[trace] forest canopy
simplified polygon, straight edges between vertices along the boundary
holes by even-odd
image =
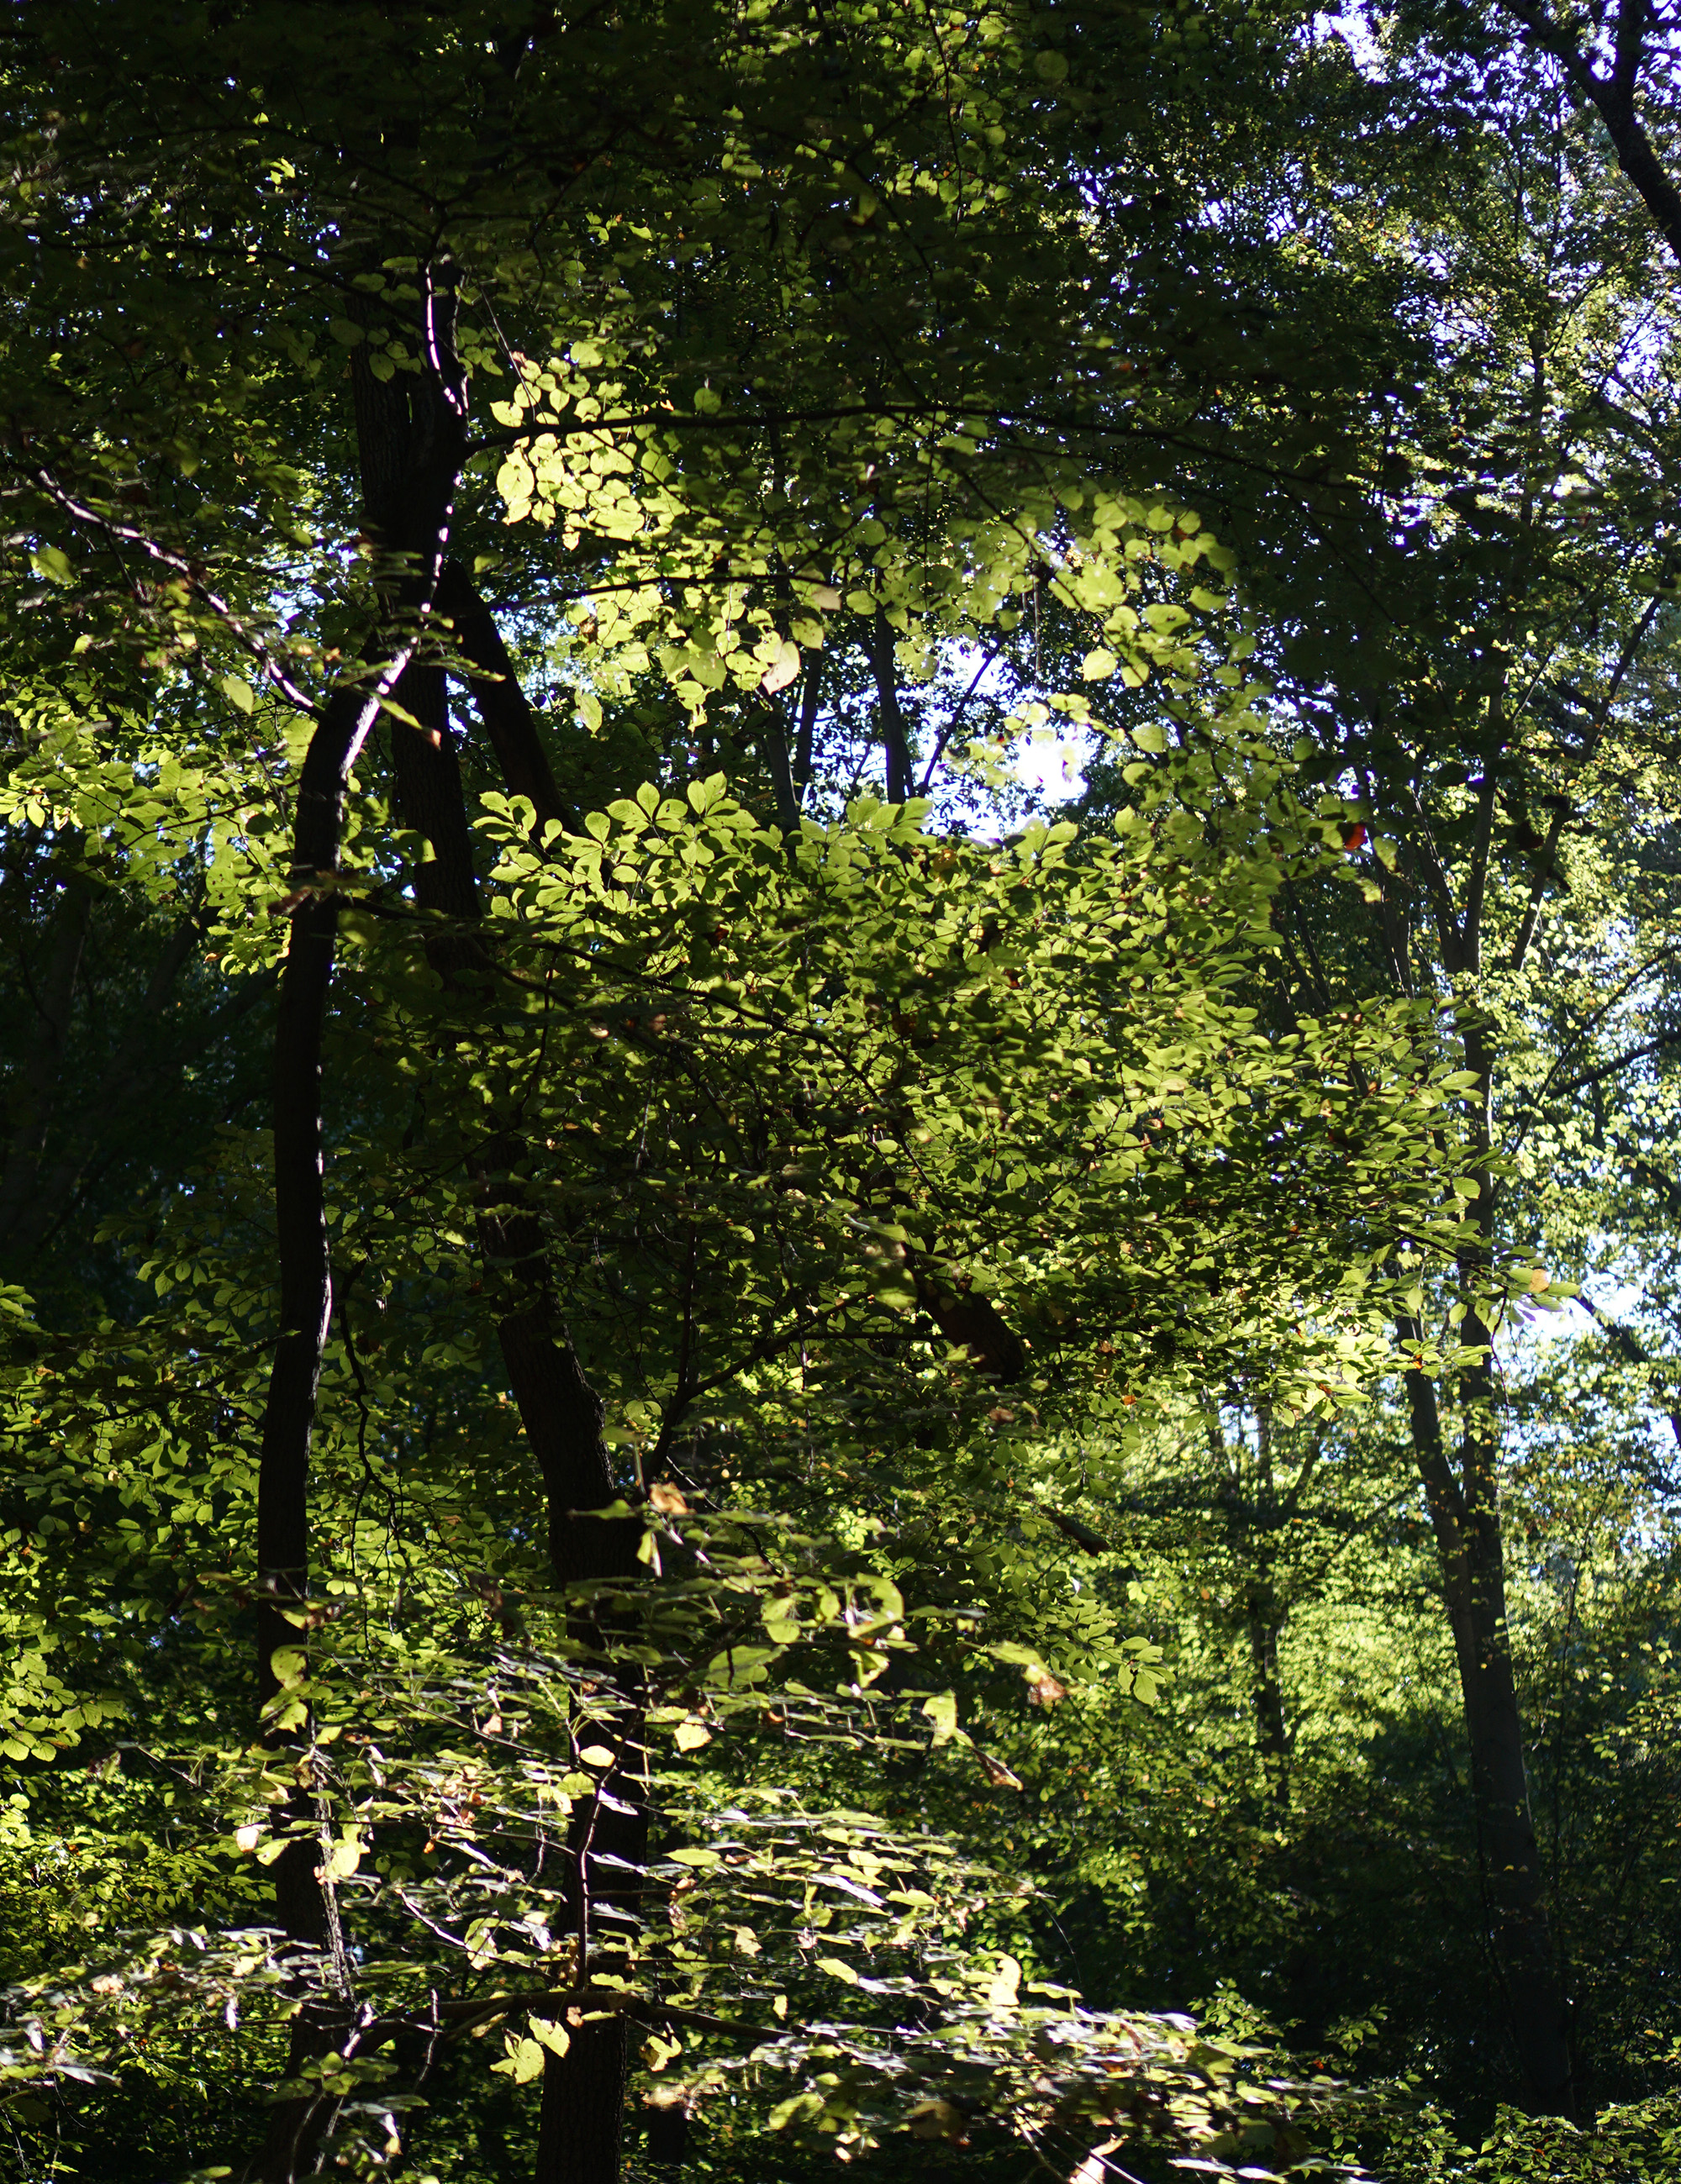
[[[1279,0],[446,2],[16,0],[0,42],[0,2166],[20,2181],[407,2177],[417,2184],[807,2183],[843,2164],[881,2179],[1619,2179],[1681,2174],[1681,570],[1675,24],[1647,0],[1414,0],[1332,16]]]

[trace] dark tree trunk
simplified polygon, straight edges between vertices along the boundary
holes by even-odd
[[[1280,1618],[1270,1594],[1257,1594],[1252,1600],[1248,1622],[1258,1747],[1271,1799],[1281,1813],[1287,1812],[1290,1801],[1288,1740],[1278,1658]]]
[[[324,1183],[322,1042],[338,927],[337,872],[349,777],[384,705],[410,668],[432,610],[452,519],[454,490],[466,447],[461,384],[428,377],[400,397],[415,406],[400,448],[382,443],[390,467],[368,486],[370,532],[383,558],[383,619],[369,650],[383,665],[359,682],[341,687],[328,700],[308,747],[298,787],[293,857],[291,919],[276,1023],[274,1092],[275,1198],[282,1314],[263,1424],[258,1497],[258,1668],[260,1699],[266,1705],[282,1689],[273,1663],[276,1648],[299,1645],[302,1633],[288,1618],[307,1597],[310,1557],[309,1461],[319,1382],[333,1298]],[[301,1831],[275,1865],[276,1918],[290,1942],[332,1953],[333,1997],[310,2001],[294,2020],[288,2077],[333,2042],[349,1998],[334,1905],[321,1875],[312,1794],[301,1782],[288,1817]],[[254,2175],[265,2184],[289,2184],[310,2165],[335,2106],[329,2099],[302,2098],[277,2102]],[[433,287],[434,324],[447,350],[447,292]],[[265,1733],[277,1746],[296,1735],[272,1723]]]
[[[878,720],[886,758],[887,802],[898,805],[908,800],[912,791],[912,762],[908,729],[900,700],[895,664],[893,631],[885,616],[878,612],[871,626],[869,655],[877,691]]]
[[[288,1617],[306,1600],[310,1557],[309,1461],[318,1387],[332,1301],[330,1242],[326,1217],[321,1091],[322,1037],[337,929],[337,897],[323,882],[337,866],[344,788],[394,676],[388,674],[373,693],[348,688],[331,699],[306,754],[298,797],[293,878],[304,899],[293,908],[276,1030],[273,1134],[281,1318],[263,1423],[257,1513],[259,1701],[266,1708],[282,1690],[273,1661],[276,1649],[299,1646],[303,1633]],[[286,1808],[293,1838],[274,1865],[276,1919],[288,1941],[308,1950],[328,1949],[337,1925],[321,1875],[313,1796],[301,1780]],[[315,2098],[277,2101],[254,2175],[264,2184],[289,2184],[310,2164],[315,2147],[331,2121],[332,2104]],[[293,2024],[286,2076],[291,2078],[332,2042],[339,2014],[332,2002],[308,1996]],[[270,1744],[299,1750],[308,1741],[271,1721],[264,1733]]]
[[[458,562],[447,564],[439,589],[438,611],[451,627],[463,671],[510,794],[527,797],[533,804],[539,826],[552,819],[574,827],[577,817],[561,797],[532,711],[493,614]]]
[[[551,1563],[562,1585],[634,1575],[640,1524],[587,1516],[613,1501],[617,1490],[602,1437],[603,1410],[570,1341],[555,1294],[548,1238],[517,1173],[522,1147],[512,1128],[493,1128],[485,1152],[474,1161],[482,1252],[499,1290],[497,1337],[522,1424],[544,1480]],[[402,700],[420,727],[393,722],[394,770],[404,822],[427,837],[435,857],[416,870],[416,894],[422,905],[467,925],[481,912],[459,764],[450,733],[442,671],[415,666],[405,679]],[[617,2014],[569,2025],[567,2053],[545,2056],[535,2184],[617,2184],[628,2070],[628,2020]],[[616,1771],[575,1808],[569,1836],[571,1908],[580,1979],[621,1970],[634,1923],[635,1873],[646,1859],[648,1823],[645,1794],[634,1764]],[[540,819],[562,816],[531,715],[489,612],[459,569],[450,571],[448,594],[455,638],[494,679],[475,675],[472,684],[510,791],[530,796]],[[486,983],[473,974],[490,968],[475,936],[442,933],[428,940],[428,956],[472,1021],[494,1006]],[[578,1635],[609,1653],[613,1630],[585,1604],[574,1619]],[[637,1693],[609,1668],[630,1714],[629,1735],[639,1737]]]
[[[795,749],[791,771],[791,785],[796,814],[801,807],[813,776],[817,721],[821,701],[823,655],[815,649],[807,655],[801,685]]]
[[[573,2028],[567,2056],[549,2059],[544,2077],[534,2184],[618,2184],[628,2079],[628,2045],[625,2019],[616,2016]]]
[[[1464,1061],[1475,1082],[1466,1098],[1477,1234],[1460,1252],[1457,1270],[1459,1301],[1466,1308],[1460,1340],[1482,1360],[1462,1371],[1457,1390],[1464,1416],[1457,1475],[1446,1448],[1435,1384],[1421,1368],[1405,1372],[1414,1455],[1429,1508],[1460,1681],[1488,1938],[1499,1981],[1505,2018],[1533,2111],[1572,2118],[1577,2107],[1568,2006],[1555,1950],[1542,1865],[1529,1801],[1522,1721],[1509,1643],[1499,1495],[1495,1390],[1490,1330],[1483,1313],[1496,1255],[1499,1180],[1494,1168],[1491,1115],[1497,1052],[1494,1025],[1474,997],[1456,1003]],[[1444,967],[1457,991],[1482,974],[1482,922],[1495,822],[1498,781],[1492,765],[1477,787],[1477,817],[1456,913],[1445,866],[1427,836],[1419,845]],[[1504,739],[1504,686],[1488,698],[1489,745]],[[1398,1329],[1405,1350],[1422,1350],[1422,1327],[1404,1318]]]
[[[1569,2010],[1555,1956],[1539,1846],[1530,1806],[1522,1725],[1507,1630],[1502,1544],[1494,1463],[1491,1370],[1486,1365],[1467,1375],[1460,1479],[1455,1477],[1446,1451],[1434,1384],[1421,1370],[1406,1374],[1415,1450],[1432,1518],[1460,1675],[1471,1761],[1472,1790],[1487,1920],[1505,2012],[1533,2109],[1571,2118],[1576,2107]],[[1463,1327],[1467,1343],[1487,1342],[1488,1330],[1469,1314]]]

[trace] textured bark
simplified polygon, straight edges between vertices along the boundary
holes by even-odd
[[[545,2075],[534,2184],[618,2184],[628,2080],[628,2041],[623,2018],[611,2018],[572,2028],[569,2049],[564,2059],[550,2059]]]

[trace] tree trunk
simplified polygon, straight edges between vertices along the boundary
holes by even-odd
[[[1462,1371],[1458,1392],[1464,1411],[1458,1476],[1446,1451],[1435,1385],[1421,1367],[1405,1372],[1415,1460],[1427,1495],[1459,1670],[1471,1764],[1472,1794],[1488,1936],[1529,2106],[1536,2113],[1573,2117],[1576,2103],[1568,2008],[1554,1948],[1539,1851],[1529,1802],[1522,1728],[1510,1649],[1498,1486],[1496,1405],[1491,1331],[1483,1313],[1496,1259],[1499,1179],[1494,1168],[1492,1111],[1497,1049],[1494,1027],[1477,994],[1482,967],[1482,925],[1494,831],[1498,780],[1492,765],[1477,785],[1477,818],[1456,916],[1446,869],[1427,836],[1419,845],[1444,968],[1451,979],[1465,1062],[1475,1082],[1467,1096],[1477,1234],[1460,1252],[1456,1275],[1463,1317],[1460,1340],[1481,1359]],[[1497,686],[1488,700],[1490,747],[1504,740],[1504,686]],[[1404,1317],[1397,1328],[1404,1350],[1420,1352],[1424,1337],[1419,1321]]]
[[[626,2020],[619,2015],[572,2028],[570,2046],[564,2059],[548,2058],[544,2076],[539,2142],[534,2174],[535,2184],[618,2184],[621,2168],[623,2128],[628,2086],[628,2044]]]
[[[878,611],[870,627],[869,655],[878,698],[878,721],[886,758],[886,800],[891,804],[903,804],[912,793],[912,761],[908,730],[899,695],[896,669],[893,632],[885,616]]]
[[[603,1410],[568,1337],[555,1297],[548,1240],[517,1175],[520,1142],[511,1129],[497,1131],[473,1168],[480,1201],[479,1238],[488,1271],[508,1293],[497,1322],[498,1341],[528,1440],[544,1478],[550,1558],[561,1585],[634,1575],[640,1524],[584,1515],[613,1501],[617,1490],[602,1437]],[[421,727],[393,722],[394,770],[404,822],[427,835],[435,856],[416,871],[416,894],[423,906],[468,923],[481,913],[460,769],[450,728],[443,671],[416,666],[405,678],[402,699]],[[629,2064],[628,2020],[616,2015],[569,2025],[567,2054],[545,2056],[535,2184],[617,2184]],[[579,1981],[622,1971],[636,1921],[623,1875],[646,1861],[647,1803],[633,1766],[606,1775],[594,1797],[576,1804],[569,1832],[570,1897]],[[454,569],[448,593],[456,639],[472,643],[473,687],[511,793],[530,795],[540,821],[561,811],[528,710],[493,621],[460,569]],[[429,960],[476,1017],[491,1006],[489,991],[474,992],[473,967],[486,962],[477,939],[440,933],[427,942]],[[613,1634],[585,1606],[575,1618],[578,1633],[606,1653]],[[637,1736],[638,1694],[621,1688],[631,1717],[630,1736]]]
[[[1250,1643],[1258,1747],[1270,1797],[1281,1814],[1288,1812],[1290,1799],[1288,1741],[1278,1658],[1279,1618],[1270,1592],[1253,1594],[1248,1618]]]
[[[438,610],[451,627],[467,683],[511,795],[522,795],[532,802],[539,826],[552,819],[569,827],[576,825],[576,816],[560,794],[529,705],[493,614],[459,562],[447,564],[439,589]]]
[[[1422,1370],[1406,1373],[1415,1451],[1430,1508],[1459,1669],[1471,1761],[1472,1788],[1485,1911],[1509,2025],[1534,2111],[1572,2117],[1576,2107],[1567,2003],[1555,1962],[1537,1837],[1529,1802],[1522,1727],[1507,1632],[1501,1531],[1495,1492],[1489,1368],[1485,1365],[1469,1375],[1460,1483],[1447,1458],[1434,1384]],[[1469,1313],[1464,1326],[1466,1342],[1487,1341],[1488,1331]],[[1403,1340],[1417,1343],[1418,1329],[1403,1329]]]
[[[452,519],[454,488],[466,450],[462,387],[434,376],[416,384],[416,417],[395,476],[383,482],[378,520],[369,526],[389,570],[372,656],[384,661],[375,677],[340,687],[324,707],[300,771],[294,827],[291,919],[276,1023],[274,1092],[275,1200],[282,1314],[263,1424],[257,1518],[259,1691],[265,1707],[282,1690],[274,1653],[301,1641],[294,1615],[307,1597],[310,1540],[309,1464],[316,1398],[332,1302],[330,1241],[326,1216],[321,1090],[323,1034],[338,927],[337,872],[349,777],[383,707],[410,668],[433,607]],[[319,1869],[314,1797],[307,1780],[307,1740],[270,1723],[267,1741],[299,1750],[299,1779],[288,1817],[299,1834],[275,1865],[276,1918],[288,1940],[307,1949],[332,1948],[335,1999],[310,1998],[293,2021],[288,2078],[333,2043],[349,1998],[334,1905]],[[263,2184],[289,2184],[310,2164],[335,2109],[330,2098],[305,2096],[277,2102],[254,2173]],[[433,287],[437,359],[449,353],[446,291]]]

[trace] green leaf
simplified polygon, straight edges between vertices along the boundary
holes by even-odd
[[[932,1748],[937,1748],[952,1740],[958,1733],[958,1708],[955,1693],[949,1690],[931,1696],[924,1702],[921,1712],[933,1727]]]

